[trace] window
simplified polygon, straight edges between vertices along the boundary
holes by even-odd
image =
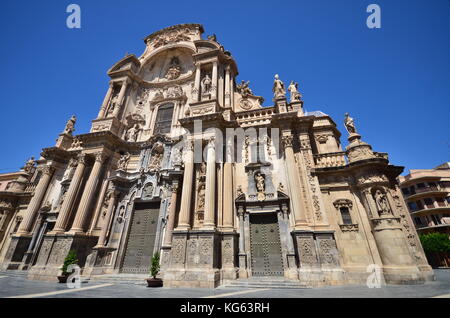
[[[408,188],[402,188],[402,192],[404,195],[408,195],[410,193]]]
[[[431,215],[431,217],[435,225],[440,225],[441,223],[440,218],[436,215]]]
[[[425,183],[418,183],[417,186],[419,189],[424,188],[425,188]]]
[[[431,208],[434,207],[433,204],[433,202],[431,198],[426,198],[425,197],[424,202],[427,207],[427,208]]]
[[[424,208],[424,207],[421,201],[416,201],[416,205],[417,204],[419,210],[425,209]]]
[[[414,220],[416,224],[416,225],[421,226],[419,225],[423,225],[423,224],[420,217],[415,217]]]
[[[445,206],[445,202],[443,198],[435,198],[437,203],[438,203],[438,206]]]
[[[154,134],[166,134],[170,132],[174,107],[175,106],[172,103],[166,104],[159,106],[154,129]]]
[[[414,202],[408,202],[408,206],[410,211],[414,212],[414,211],[418,210],[418,207],[416,203]]]
[[[431,187],[436,187],[436,183],[434,182],[428,182],[428,186]]]
[[[450,203],[450,196],[446,198],[447,203]]]
[[[340,211],[342,218],[343,224],[352,224],[352,221],[350,213],[348,207],[340,207]]]

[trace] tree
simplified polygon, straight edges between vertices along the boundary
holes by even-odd
[[[423,234],[419,235],[421,243],[425,251],[425,252],[432,253],[446,253],[450,252],[450,240],[447,234],[441,233],[426,233],[428,234]]]

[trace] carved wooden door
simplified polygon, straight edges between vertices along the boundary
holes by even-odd
[[[148,273],[153,253],[156,236],[159,212],[159,203],[143,203],[139,204],[136,204],[134,212],[133,212],[131,224],[121,272],[126,273]]]
[[[283,270],[282,255],[280,239],[278,222],[276,214],[273,213],[269,214],[250,214],[250,228],[251,250],[251,254],[252,272],[253,276],[283,276]]]

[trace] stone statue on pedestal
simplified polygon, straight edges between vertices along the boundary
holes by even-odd
[[[298,83],[294,83],[294,81],[291,81],[290,86],[289,84],[288,90],[290,93],[290,103],[300,101],[302,96],[298,90]]]
[[[126,134],[126,141],[131,142],[135,142],[137,141],[137,137],[140,129],[138,124],[135,124],[135,125],[128,129],[127,133]]]
[[[212,81],[208,74],[206,74],[201,83],[202,90],[202,94],[208,94],[211,90]]]
[[[387,215],[391,213],[391,210],[385,194],[380,190],[377,190],[375,193],[374,197],[379,211],[381,215]]]
[[[26,173],[31,174],[33,171],[35,162],[34,157],[31,157],[26,163],[24,167],[25,168],[23,168]]]
[[[355,127],[353,118],[350,117],[348,112],[347,114],[346,112],[344,122],[345,127],[349,134],[354,134],[356,133],[356,129]]]
[[[284,83],[279,79],[279,75],[277,74],[276,73],[273,87],[274,99],[284,98],[286,93]]]

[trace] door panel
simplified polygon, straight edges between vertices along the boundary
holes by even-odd
[[[159,209],[159,203],[146,203],[144,204],[136,204],[135,210],[133,214],[132,221],[123,263],[121,271],[125,273],[148,273],[155,242],[158,221]]]
[[[273,214],[250,214],[250,230],[251,248],[252,272],[253,276],[283,276],[283,268],[281,247],[278,222],[276,214],[272,213]]]

